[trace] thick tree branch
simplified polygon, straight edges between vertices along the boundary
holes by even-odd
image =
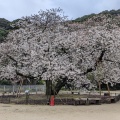
[[[20,73],[20,72],[16,70],[16,74],[23,77],[33,79],[37,78],[35,77],[30,75],[26,75],[22,73]]]
[[[13,58],[12,56],[7,54],[7,57],[10,57],[8,58],[15,62],[15,66],[19,65],[18,64],[18,61]]]
[[[105,49],[101,51],[101,53],[97,60],[93,68],[91,67],[91,68],[89,68],[85,72],[79,75],[85,75],[88,74],[88,73],[96,70],[96,68],[100,62],[102,62],[103,59],[103,56],[104,56],[106,50]],[[94,69],[93,69],[94,68]]]
[[[104,55],[106,50],[105,49],[103,50],[102,51],[98,59],[98,62],[102,62],[103,58]]]
[[[105,58],[104,60],[106,61],[115,63],[120,64],[120,62],[116,61],[115,61],[108,59]]]

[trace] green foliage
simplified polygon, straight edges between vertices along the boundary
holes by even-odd
[[[17,19],[15,20],[14,20],[10,23],[13,24],[19,21],[20,20],[22,19]]]
[[[7,20],[3,18],[0,18],[0,43],[3,42],[9,31],[7,31],[11,28],[10,24],[10,21]]]
[[[13,24],[14,24],[20,20],[21,19],[17,19],[15,20],[14,20],[10,23]],[[19,29],[18,25],[17,27],[16,25],[13,29],[12,27],[12,30]]]
[[[98,14],[109,14],[115,16],[116,16],[120,14],[120,9],[116,10],[109,10],[111,11],[106,10]]]
[[[0,28],[2,28],[6,30],[7,30],[11,28],[10,23],[11,22],[3,18],[0,18]]]
[[[0,29],[0,43],[3,42],[5,37],[7,37],[7,34],[10,32],[8,30]]]
[[[94,74],[93,73],[89,73],[88,72],[87,77],[90,81],[93,81],[94,79]]]
[[[83,16],[83,17],[78,18],[73,21],[74,22],[83,22],[89,19],[90,18],[91,18],[97,14],[92,13],[94,14],[92,14]]]
[[[0,80],[0,85],[11,85],[11,84],[10,80]]]
[[[36,84],[39,85],[44,85],[45,83],[45,81],[43,80],[39,80],[39,82],[38,80]]]
[[[113,17],[119,15],[120,15],[120,9],[117,10],[109,10],[111,11],[106,10],[98,14],[95,14],[93,13],[89,15],[86,15],[82,17],[76,18],[78,19],[73,20],[73,22],[82,22],[86,21],[94,16],[101,14],[107,15],[110,15],[110,18],[112,15]],[[108,16],[108,17],[109,17],[109,16]]]
[[[21,19],[17,19],[11,22],[3,18],[0,18],[0,43],[4,41],[5,37],[7,37],[8,34],[10,30],[18,29],[17,25],[15,28],[13,28],[11,26],[11,24],[14,24],[20,20]]]

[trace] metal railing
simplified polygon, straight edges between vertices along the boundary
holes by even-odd
[[[45,93],[46,87],[45,85],[21,85],[23,86],[15,85],[0,85],[0,92],[3,93],[4,92],[5,93],[9,92],[7,93],[14,93],[20,90],[20,92],[26,92],[24,91],[28,90],[33,93],[33,92],[37,92],[35,93],[40,92],[41,92]]]

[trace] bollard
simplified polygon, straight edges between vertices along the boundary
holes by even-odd
[[[54,96],[52,95],[50,99],[50,106],[54,106]]]

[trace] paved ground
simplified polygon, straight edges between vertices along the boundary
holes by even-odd
[[[0,120],[68,120],[89,120],[120,120],[120,102],[113,104],[91,105],[89,106],[54,106],[50,106],[32,105],[16,105],[4,104],[0,104]]]

